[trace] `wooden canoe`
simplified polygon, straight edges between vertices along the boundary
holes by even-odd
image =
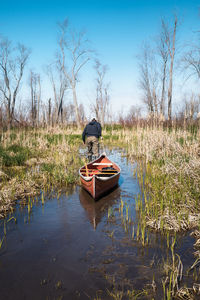
[[[121,169],[120,168],[117,164],[108,159],[109,158],[105,155],[107,154],[103,154],[95,160],[87,164],[79,169],[79,173],[81,181],[82,187],[89,192],[94,199],[97,199],[108,192],[115,187],[118,183],[119,178]]]

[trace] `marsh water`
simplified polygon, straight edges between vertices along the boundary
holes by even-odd
[[[137,179],[133,174],[136,167],[136,162],[130,163],[119,148],[111,151],[107,150],[107,155],[120,166],[122,171],[118,187],[96,202],[79,186],[59,193],[49,192],[44,194],[44,204],[40,199],[34,202],[32,208],[18,204],[14,213],[5,220],[1,221],[0,239],[5,235],[0,252],[0,299],[30,299],[113,299],[112,294],[121,291],[135,291],[141,296],[136,299],[161,299],[162,291],[161,279],[164,274],[164,261],[170,257],[170,250],[167,246],[165,238],[159,234],[148,232],[148,242],[144,247],[137,235],[137,214],[135,210],[135,198],[140,191]],[[185,270],[195,261],[192,252],[193,239],[188,235],[177,235],[175,250],[180,256]],[[129,227],[125,226],[124,218],[119,210],[120,204],[123,202],[131,221]],[[156,292],[152,288],[153,279],[157,285]],[[190,284],[190,277],[186,277],[186,282]]]

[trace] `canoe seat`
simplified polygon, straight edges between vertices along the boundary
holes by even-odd
[[[102,180],[106,180],[110,178],[110,176],[108,177],[96,176],[96,177],[101,179]]]
[[[84,176],[83,174],[84,179],[87,180],[91,179],[91,176]]]
[[[100,165],[105,166],[112,166],[114,164],[110,163],[93,163],[94,167],[96,165],[102,166]]]

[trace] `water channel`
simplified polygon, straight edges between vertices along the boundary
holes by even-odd
[[[118,148],[114,150],[107,150],[108,157],[119,165],[122,171],[118,187],[109,194],[96,202],[92,199],[88,193],[78,186],[66,192],[62,192],[59,196],[53,192],[45,197],[43,205],[41,199],[33,205],[32,210],[28,212],[27,206],[22,207],[18,204],[13,215],[17,222],[12,219],[5,224],[5,220],[1,221],[0,229],[1,239],[6,229],[6,237],[0,250],[0,299],[12,300],[33,299],[113,299],[110,292],[134,290],[142,293],[139,299],[162,299],[162,286],[159,281],[163,275],[163,260],[167,258],[170,251],[166,245],[166,240],[160,234],[150,233],[148,245],[143,246],[140,240],[136,238],[137,224],[137,217],[134,200],[140,190],[137,180],[133,175],[137,163],[129,163],[127,159]],[[188,235],[178,235],[176,243],[176,251],[181,257],[184,268],[191,265],[194,261],[192,252],[193,238]],[[129,209],[129,213],[134,223],[131,226],[131,230],[124,227],[119,209],[122,200]],[[153,279],[158,284],[155,293],[151,286]],[[149,296],[142,292],[147,289]]]

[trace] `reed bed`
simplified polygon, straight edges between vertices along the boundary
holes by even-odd
[[[39,129],[37,130],[24,130],[7,132],[1,134],[0,155],[0,217],[4,217],[6,213],[14,208],[15,202],[19,199],[24,200],[39,194],[41,194],[44,189],[49,190],[53,188],[59,188],[69,186],[67,185],[78,183],[79,181],[77,169],[84,164],[79,154],[79,145],[81,142],[81,134],[74,134],[69,130],[52,129],[50,130]]]
[[[163,262],[162,268],[165,272],[162,277],[163,293],[163,299],[196,299],[200,293],[199,277],[200,255],[200,208],[199,204],[200,196],[200,134],[197,130],[189,131],[171,129],[167,130],[156,128],[147,128],[125,129],[113,132],[114,135],[118,135],[120,141],[126,149],[129,160],[137,161],[137,166],[133,172],[133,176],[138,178],[141,190],[134,202],[138,217],[137,225],[130,217],[128,212],[129,208],[125,201],[121,200],[119,207],[119,212],[125,232],[129,234],[130,238],[138,240],[144,247],[150,243],[149,230],[158,231],[166,237],[166,245],[171,255],[167,262]],[[183,273],[183,266],[180,257],[175,253],[176,237],[176,232],[185,231],[188,230],[192,231],[191,235],[195,238],[194,248],[196,259],[194,263],[187,272],[184,269],[184,277],[193,276],[194,282],[190,288],[181,285]]]
[[[141,193],[139,201],[143,202],[143,208],[141,211],[145,216],[147,225],[156,230],[170,230],[177,231],[189,229],[196,227],[200,224],[200,208],[199,204],[200,194],[200,136],[197,132],[193,133],[186,131],[171,131],[155,129],[135,129],[131,130],[124,130],[117,133],[127,146],[127,153],[130,159],[137,160],[137,168],[136,172],[141,188]]]

